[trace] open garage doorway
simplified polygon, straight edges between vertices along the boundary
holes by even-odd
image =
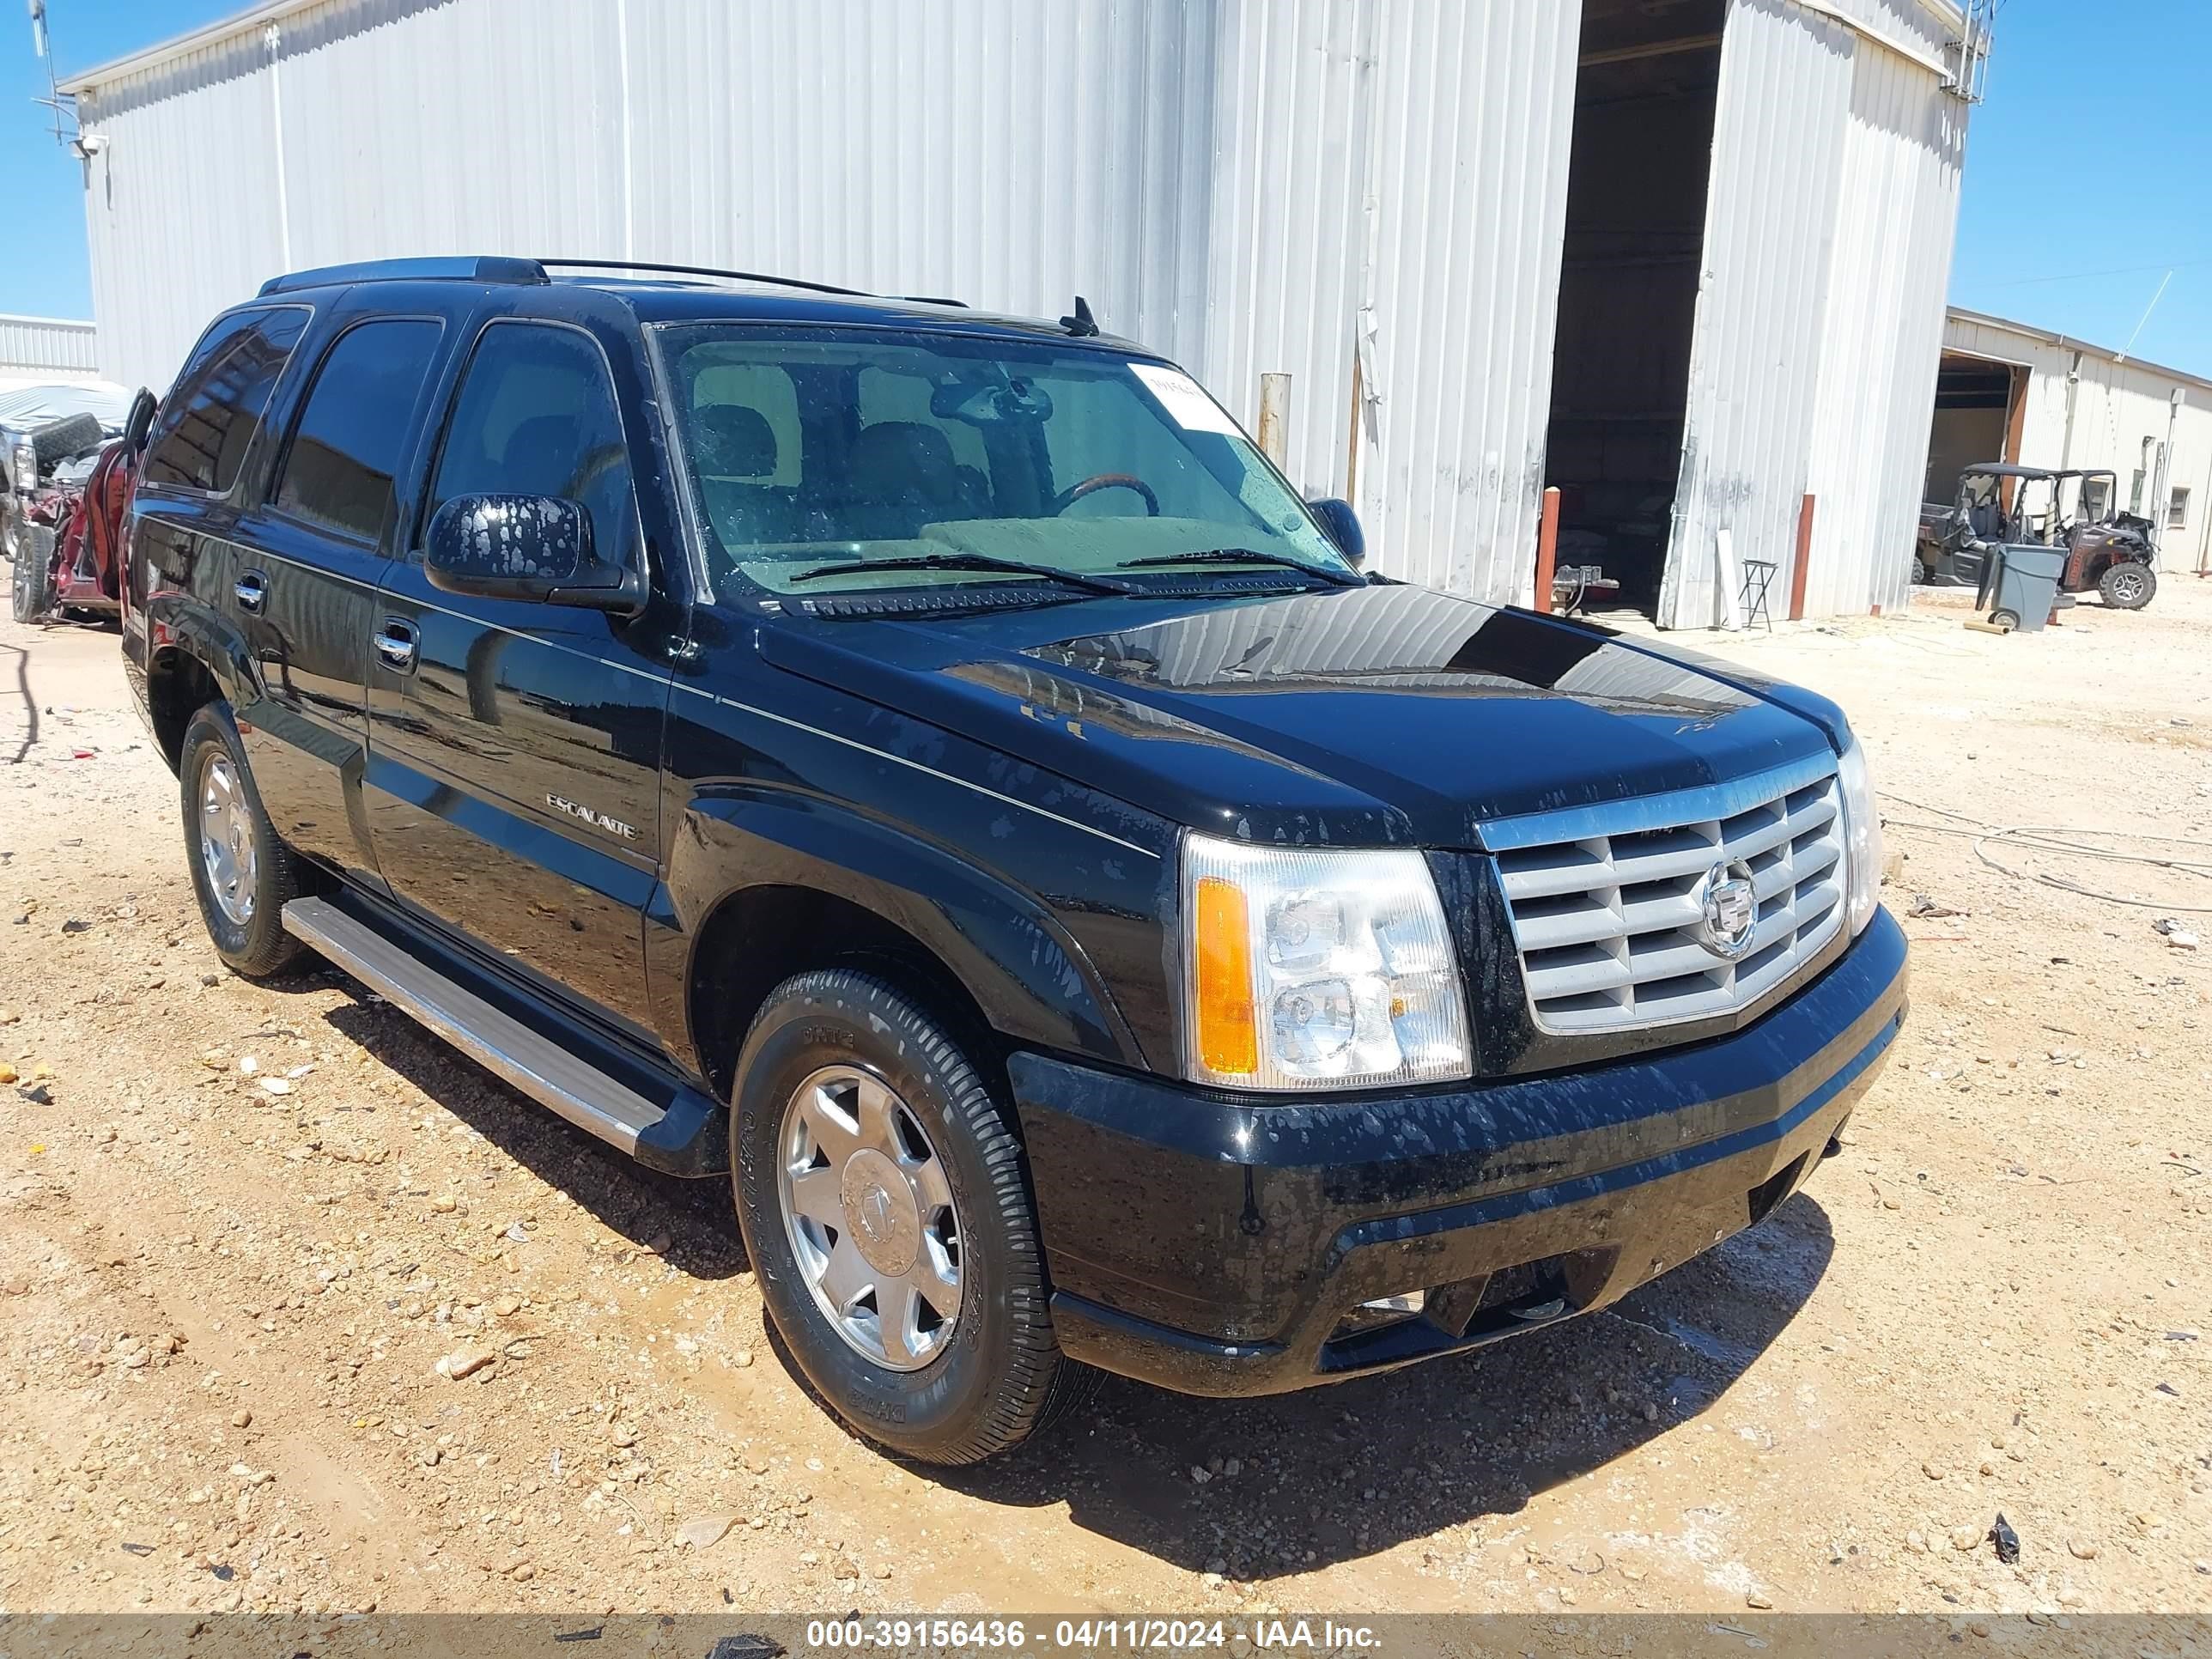
[[[1653,615],[1663,572],[1681,454],[1706,216],[1725,0],[1583,0],[1545,481],[1562,491],[1558,568],[1600,570],[1618,589],[1590,591],[1585,606],[1628,605]]]
[[[2016,463],[2020,460],[2021,424],[2025,410],[2026,368],[2008,363],[1946,351],[1941,357],[1923,501],[1948,506],[1954,500],[1960,471],[1971,465],[1996,461]],[[2037,464],[2049,467],[2063,463],[2043,459]]]

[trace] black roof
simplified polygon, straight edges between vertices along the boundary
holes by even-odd
[[[1970,475],[2033,480],[2054,478],[2057,475],[2048,470],[2000,462],[1974,463],[1961,469],[1961,476]]]
[[[307,270],[270,278],[258,290],[262,297],[378,282],[443,281],[540,287],[551,284],[591,288],[621,301],[643,322],[750,321],[787,324],[932,329],[975,334],[1005,334],[1064,344],[1097,345],[1121,353],[1145,350],[1132,342],[1105,336],[1081,336],[1060,321],[973,311],[955,299],[875,295],[803,279],[702,267],[592,260],[537,259],[501,256],[453,256],[373,261]]]

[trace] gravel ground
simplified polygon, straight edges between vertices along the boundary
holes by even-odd
[[[1594,1317],[1391,1378],[1227,1406],[1109,1381],[1093,1412],[993,1466],[955,1474],[901,1467],[847,1436],[812,1401],[768,1334],[723,1188],[654,1178],[516,1096],[335,971],[257,987],[224,974],[204,940],[185,875],[175,785],[128,707],[111,632],[0,625],[0,1612],[463,1610],[1421,1611],[1914,1610],[1978,1631],[1974,1614],[2212,1608],[2210,950],[2156,932],[2162,915],[2203,932],[2212,884],[2175,870],[1977,842],[1973,826],[2031,823],[2212,842],[2212,590],[2179,577],[2139,616],[2081,607],[2042,636],[1984,637],[1936,595],[1903,617],[1692,643],[1804,681],[1841,700],[1864,735],[1891,820],[1892,904],[1916,939],[1914,1013],[1844,1152],[1765,1224]],[[1985,1537],[2000,1511],[2021,1540],[2018,1565],[2002,1565]],[[2187,848],[2080,836],[2114,849],[2185,854]],[[2066,891],[2045,874],[2146,905]]]

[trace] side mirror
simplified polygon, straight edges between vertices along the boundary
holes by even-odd
[[[459,595],[539,602],[629,613],[642,608],[645,583],[637,572],[603,563],[593,547],[590,517],[581,503],[572,499],[526,495],[471,495],[453,497],[441,507],[431,520],[425,539],[425,572],[431,586]]]
[[[144,449],[158,407],[158,401],[149,390],[142,387],[137,392],[131,406],[123,434],[125,455],[136,455]]]
[[[1365,550],[1364,532],[1352,505],[1340,498],[1328,498],[1308,502],[1309,507],[1333,544],[1354,569],[1364,569]]]

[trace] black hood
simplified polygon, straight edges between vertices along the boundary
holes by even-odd
[[[1589,626],[1394,584],[1251,600],[1100,600],[947,619],[800,622],[762,631],[763,651],[772,663],[941,726],[1180,823],[1245,838],[1293,842],[1480,848],[1482,824],[1493,819],[1713,784],[1829,751],[1844,728],[1832,705],[1801,691]]]

